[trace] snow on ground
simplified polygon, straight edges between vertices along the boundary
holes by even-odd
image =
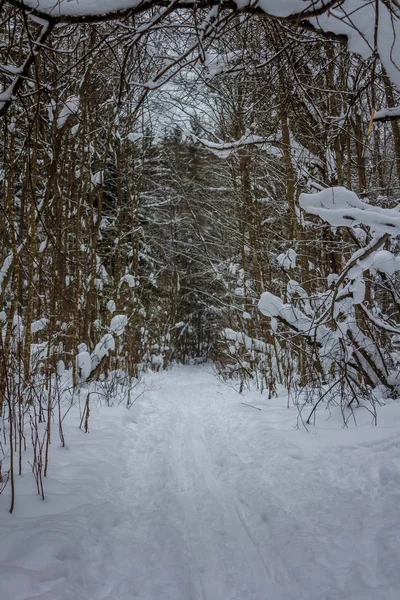
[[[253,392],[241,396],[215,378],[210,367],[178,367],[147,380],[147,390],[129,410],[122,406],[92,408],[89,435],[78,429],[79,416],[71,411],[66,426],[67,449],[54,443],[45,501],[32,494],[33,480],[29,473],[17,479],[18,498],[13,516],[8,514],[8,497],[0,495],[0,600],[397,600],[400,596],[400,406],[393,403],[379,409],[379,427],[371,427],[368,411],[358,412],[359,428],[342,429],[335,414],[327,421],[321,412],[315,429],[296,428],[297,408],[285,409],[286,397],[270,400]],[[257,405],[261,412],[241,402]]]

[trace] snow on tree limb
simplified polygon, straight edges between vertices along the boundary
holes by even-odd
[[[191,0],[179,0],[170,2],[166,0],[13,0],[7,1],[18,8],[31,10],[35,15],[45,17],[57,22],[97,21],[118,18],[127,12],[138,13],[156,7],[173,5],[174,9],[195,9],[217,6],[221,9],[235,10],[262,15],[272,18],[304,24],[326,33],[332,33],[340,37],[345,36],[348,40],[350,50],[364,56],[369,56],[376,51],[394,83],[400,86],[400,76],[395,57],[399,55],[400,44],[399,35],[400,28],[399,15],[400,11],[398,3],[387,0],[380,0],[375,3],[362,0],[260,0],[256,3],[246,0],[202,0],[195,2]]]
[[[373,232],[384,234],[396,235],[400,233],[400,212],[398,208],[390,209],[373,206],[359,199],[355,193],[350,191],[343,187],[335,187],[326,189],[314,194],[301,194],[299,201],[300,205],[307,213],[316,215],[333,226],[347,226],[361,224],[370,227]]]
[[[206,148],[212,152],[217,156],[224,159],[229,157],[232,153],[245,146],[255,146],[266,147],[270,145],[275,146],[280,144],[274,139],[269,137],[259,136],[246,132],[240,139],[229,142],[221,142],[217,143],[201,138],[199,138],[192,133],[189,134],[196,139]]]
[[[125,12],[132,10],[146,10],[155,6],[166,6],[171,2],[164,0],[31,0],[9,0],[10,4],[22,8],[32,9],[35,13],[44,16],[49,16],[60,21],[65,21],[71,19],[81,20],[85,18],[113,18]],[[247,0],[222,0],[222,2],[214,0],[204,0],[197,2],[190,0],[182,0],[173,3],[180,9],[189,8],[203,8],[215,5],[230,9],[237,9],[250,12],[262,12],[273,18],[296,20],[320,16],[332,8],[339,7],[341,0],[261,0],[257,3]]]
[[[370,230],[371,238],[369,243],[355,252],[334,279],[327,280],[331,288],[309,301],[307,314],[295,303],[286,303],[279,297],[267,291],[262,294],[258,306],[261,313],[270,318],[278,320],[293,332],[300,334],[309,341],[314,342],[320,366],[327,372],[333,365],[339,365],[351,385],[356,382],[360,372],[370,387],[382,385],[391,393],[398,394],[400,382],[400,374],[396,366],[385,360],[376,331],[397,337],[400,333],[399,323],[382,314],[371,305],[363,274],[369,271],[372,276],[378,272],[386,278],[393,276],[400,271],[400,255],[381,247],[400,233],[400,213],[398,209],[390,209],[373,206],[362,200],[354,193],[342,187],[324,189],[316,194],[301,194],[300,205],[306,212],[318,216],[333,227],[361,224]]]
[[[33,64],[41,46],[44,44],[51,34],[55,24],[49,21],[45,21],[42,23],[42,28],[36,40],[32,43],[30,52],[20,68],[19,67],[11,83],[7,88],[0,92],[0,116],[2,116],[7,110],[11,103],[13,98],[21,86],[30,69]]]
[[[365,0],[260,0],[255,3],[247,0],[88,0],[5,0],[6,3],[40,21],[43,29],[36,43],[37,48],[45,42],[55,25],[65,23],[91,23],[120,19],[127,15],[140,14],[158,7],[169,13],[176,10],[195,10],[215,7],[217,21],[220,17],[221,11],[242,12],[285,21],[342,40],[347,40],[350,51],[359,54],[365,58],[375,54],[379,57],[391,81],[400,89],[400,70],[397,57],[400,56],[400,7],[398,2],[393,0],[379,0],[375,2],[365,2]],[[1,92],[0,115],[6,112],[33,63],[36,52],[34,49],[29,55],[15,76],[9,87]],[[399,118],[398,109],[383,109],[377,111],[373,121],[385,121]],[[164,82],[160,81],[158,87]]]
[[[386,122],[400,119],[400,106],[395,106],[397,107],[386,108],[376,112],[373,117],[373,122]]]

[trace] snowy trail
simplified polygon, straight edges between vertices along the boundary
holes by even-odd
[[[343,430],[334,418],[322,427],[308,432],[295,428],[297,409],[286,410],[284,396],[271,401],[254,393],[244,398],[217,381],[209,367],[181,367],[152,378],[152,385],[130,410],[121,407],[93,409],[90,435],[84,435],[77,427],[72,414],[67,430],[68,449],[53,448],[53,472],[46,484],[47,499],[43,502],[33,495],[30,474],[18,479],[19,496],[15,513],[11,517],[6,513],[7,498],[0,495],[0,600],[397,600],[400,596],[400,406],[394,403],[381,409],[380,428],[363,425],[362,412],[358,429]],[[258,411],[241,404],[242,399],[263,409]]]
[[[173,442],[173,450],[175,469],[185,521],[185,531],[188,545],[192,550],[201,574],[201,598],[242,598],[244,593],[249,598],[266,598],[266,590],[273,588],[265,565],[237,508],[233,493],[229,486],[221,484],[215,475],[209,451],[204,437],[207,432],[207,417],[210,413],[210,406],[202,403],[193,406],[193,400],[189,394],[183,398],[182,405],[187,414],[180,415]],[[242,573],[234,590],[229,589],[229,579],[233,577],[238,578],[238,573]],[[217,426],[219,414],[212,414],[212,422]],[[223,548],[229,548],[230,555],[228,560]]]

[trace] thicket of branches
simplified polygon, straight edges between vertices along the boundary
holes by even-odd
[[[400,190],[400,132],[397,120],[374,125],[370,119],[376,107],[396,104],[397,94],[376,55],[367,61],[349,53],[343,39],[320,37],[305,26],[226,12],[191,11],[151,10],[112,21],[68,24],[53,28],[15,6],[5,5],[0,26],[0,77],[4,91],[16,82],[13,98],[3,98],[0,153],[0,295],[1,347],[0,410],[1,414],[0,481],[13,480],[16,459],[20,467],[27,434],[31,436],[35,452],[32,468],[40,494],[47,470],[50,441],[58,434],[63,442],[62,417],[80,393],[94,382],[131,380],[148,368],[167,368],[172,361],[213,359],[224,378],[239,378],[241,387],[251,380],[273,395],[279,383],[317,403],[323,398],[342,402],[344,415],[368,396],[374,403],[399,391],[399,306],[396,227],[378,237],[373,221],[349,215],[339,226],[317,211],[310,217],[306,200],[300,208],[299,194],[343,186],[356,193],[365,205],[388,210],[384,217],[395,222]],[[364,261],[383,249],[394,267]]]

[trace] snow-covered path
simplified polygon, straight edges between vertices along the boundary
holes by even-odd
[[[309,432],[295,428],[297,410],[285,408],[285,398],[269,400],[256,394],[244,398],[217,380],[209,367],[181,367],[152,378],[152,385],[130,410],[121,407],[92,410],[91,434],[85,435],[70,423],[67,430],[68,449],[53,448],[52,473],[46,484],[47,497],[44,502],[32,494],[32,479],[28,474],[18,480],[19,495],[15,512],[11,517],[6,512],[7,498],[0,495],[0,600],[378,600],[398,600],[400,593],[400,407],[393,403],[381,409],[381,426],[342,430],[338,422]],[[243,399],[260,407],[261,411],[242,404]]]

